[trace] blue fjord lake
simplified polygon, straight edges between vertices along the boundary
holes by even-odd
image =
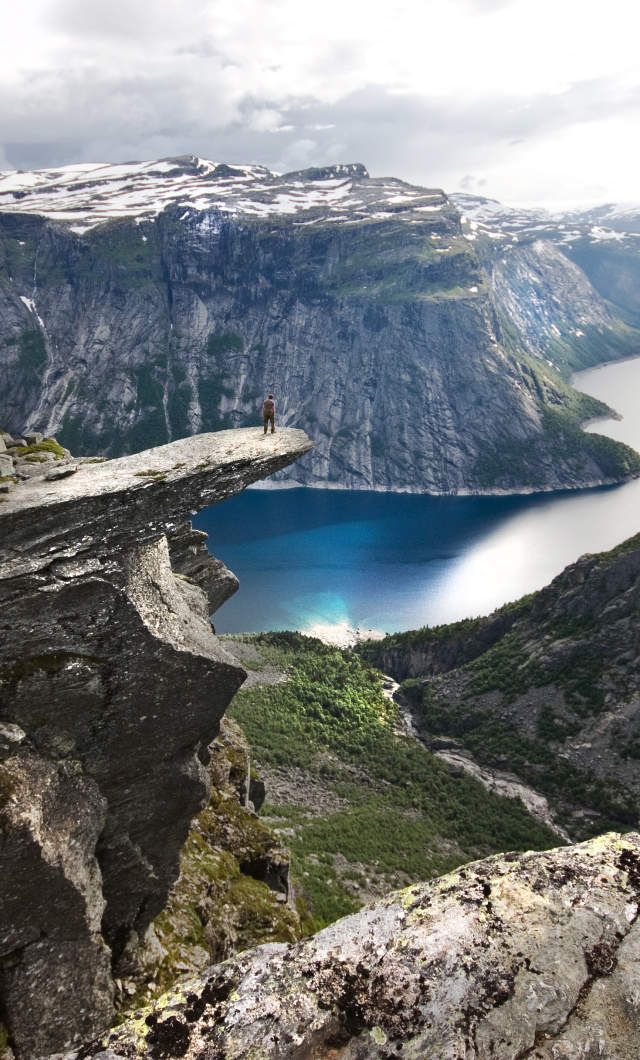
[[[640,530],[640,482],[639,478],[621,486],[539,495],[500,497],[437,497],[314,489],[252,490],[200,513],[193,525],[209,532],[209,548],[240,577],[240,591],[215,614],[217,632],[297,629],[346,643],[352,630],[387,632],[441,623],[481,614],[544,585],[581,554],[610,548]],[[602,399],[622,415],[621,421],[603,420],[588,427],[640,449],[640,357],[580,373],[573,380],[578,388]]]

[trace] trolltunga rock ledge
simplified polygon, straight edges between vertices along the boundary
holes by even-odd
[[[29,479],[0,504],[0,579],[50,564],[58,552],[67,557],[103,546],[113,551],[129,544],[134,537],[139,544],[174,528],[196,511],[223,500],[292,463],[313,446],[303,430],[286,429],[264,436],[261,429],[240,429],[192,436],[126,457],[97,463],[82,463],[70,477],[51,482],[43,476]]]
[[[640,1053],[640,835],[611,835],[583,844],[542,853],[496,856],[467,866],[447,876],[397,892],[295,945],[264,945],[214,967],[113,1032],[110,1037],[78,1053],[85,1060],[176,1057],[241,1060],[344,1058],[349,1060],[407,1058],[414,1060],[596,1060],[636,1060]]]
[[[178,870],[180,853],[191,819],[209,795],[208,747],[217,734],[220,718],[246,673],[215,639],[208,614],[238,587],[236,578],[206,552],[204,537],[184,524],[191,512],[226,498],[293,461],[311,446],[303,431],[283,430],[265,438],[260,430],[238,430],[187,438],[132,456],[102,463],[83,463],[69,476],[52,482],[37,474],[17,486],[0,505],[0,914],[0,1012],[13,1052],[22,1060],[58,1055],[110,1026],[113,1019],[114,978],[164,904]]]

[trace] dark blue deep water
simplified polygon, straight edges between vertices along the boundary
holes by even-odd
[[[215,615],[218,632],[299,629],[341,639],[349,629],[391,631],[450,621],[488,612],[498,605],[544,585],[564,567],[585,552],[609,548],[640,529],[640,479],[620,487],[533,496],[447,498],[311,489],[253,490],[202,512],[193,524],[209,533],[211,551],[226,562],[241,580],[241,590]],[[640,358],[579,374],[574,383],[582,389],[601,397],[623,414],[622,422],[604,421],[593,428],[640,447]]]

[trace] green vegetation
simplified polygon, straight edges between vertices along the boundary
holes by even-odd
[[[330,269],[326,269],[326,248],[321,231],[301,231],[297,237],[305,241],[305,254],[301,261],[302,269],[314,260],[314,243],[318,244],[318,263],[321,267],[320,276],[309,276],[308,284],[318,285],[323,293],[341,298],[358,298],[377,305],[392,303],[467,297],[472,297],[469,287],[484,288],[484,278],[477,259],[468,242],[451,229],[448,233],[434,232],[430,223],[408,226],[400,219],[386,218],[382,220],[371,220],[341,231]]]
[[[637,820],[638,809],[634,798],[620,783],[602,781],[574,766],[550,748],[548,741],[576,733],[576,727],[548,708],[543,712],[535,738],[525,736],[517,727],[485,710],[476,702],[467,704],[449,703],[432,684],[415,681],[401,686],[414,708],[423,729],[430,734],[454,737],[467,747],[476,761],[513,772],[549,797],[555,805],[561,807],[563,823],[578,840],[609,830],[628,830]]]
[[[541,432],[526,439],[503,438],[484,448],[474,466],[474,477],[479,487],[515,489],[539,486],[539,466],[551,457],[561,467],[567,467],[579,478],[589,473],[608,479],[618,480],[640,472],[640,456],[628,446],[610,438],[582,430],[582,424],[591,419],[611,415],[612,411],[601,401],[572,389],[552,366],[542,367],[540,363],[518,351],[516,355],[524,384],[543,408]],[[589,468],[589,463],[596,463],[599,472]]]
[[[50,453],[58,458],[62,458],[67,455],[64,448],[56,439],[50,438],[45,438],[40,442],[22,446],[17,446],[15,449],[16,455],[27,458],[34,455],[45,453]]]
[[[159,964],[150,969],[150,981],[140,983],[135,996],[126,998],[120,1018],[172,987],[177,979],[202,968],[203,961],[211,963],[225,959],[233,952],[264,943],[294,941],[301,935],[298,915],[279,899],[267,884],[249,874],[243,866],[245,861],[257,863],[275,847],[275,837],[265,824],[241,806],[233,792],[214,791],[209,803],[193,821],[180,857],[180,874],[172,889],[166,906],[154,921],[153,928],[164,952]]]
[[[143,477],[150,478],[156,480],[162,480],[166,479],[166,471],[155,469],[146,469],[135,473],[135,477]]]
[[[621,556],[628,555],[636,551],[640,548],[640,533],[633,536],[612,549],[611,550],[594,555],[594,559],[597,561],[599,566],[604,567],[609,566]]]
[[[167,442],[167,428],[163,405],[164,397],[164,387],[156,373],[164,369],[163,364],[143,363],[134,370],[137,393],[137,407],[140,417],[127,434],[127,451],[136,452]]]
[[[544,417],[544,425],[554,444],[553,450],[561,459],[591,459],[597,463],[605,477],[617,479],[640,471],[640,456],[630,447],[623,443],[596,433],[584,432],[578,424],[556,410],[546,409]]]
[[[154,239],[148,238],[153,232],[153,226],[145,227],[144,232],[148,233],[146,240],[142,238],[143,232],[140,227],[131,225],[128,221],[118,220],[111,220],[90,231],[83,239],[86,254],[85,267],[103,273],[107,272],[113,275],[116,280],[126,281],[127,290],[149,286],[154,283],[163,282],[162,259],[158,254]]]
[[[226,331],[218,334],[214,333],[209,335],[206,347],[206,353],[212,357],[231,352],[242,352],[244,348],[244,342],[241,336],[232,331]]]
[[[220,376],[206,377],[201,376],[198,385],[198,393],[202,415],[202,429],[207,430],[221,430],[232,425],[220,411],[220,405],[223,398],[232,396],[233,390]]]
[[[482,627],[488,621],[483,617],[476,617],[460,620],[453,623],[430,627],[426,626],[413,630],[389,634],[380,640],[370,640],[362,641],[357,647],[357,652],[367,661],[375,665],[382,661],[383,653],[399,648],[407,648],[423,645],[428,642],[448,640],[458,636],[466,636]]]
[[[41,331],[36,329],[24,329],[19,337],[19,345],[21,366],[26,369],[40,376],[47,362],[47,356],[43,337]]]
[[[247,638],[265,663],[286,671],[289,679],[283,684],[259,685],[236,695],[230,712],[241,725],[260,768],[301,771],[306,780],[299,781],[299,799],[266,807],[291,850],[294,882],[308,900],[312,914],[306,925],[315,929],[356,908],[372,894],[421,879],[434,877],[466,861],[503,849],[542,848],[558,844],[557,836],[533,819],[519,801],[495,797],[470,777],[454,775],[448,767],[416,741],[398,733],[397,707],[382,695],[380,675],[364,664],[357,656],[296,633],[262,634]]]
[[[179,373],[174,366],[174,382],[168,393],[168,414],[174,437],[182,437],[189,434],[189,409],[192,398],[192,392],[190,384],[186,379],[186,374],[181,367]]]
[[[74,454],[80,454],[105,448],[109,443],[109,439],[103,434],[92,428],[83,415],[75,415],[71,412],[67,412],[60,427],[57,432],[59,438],[66,447]]]
[[[531,593],[503,605],[495,610],[491,615],[463,619],[451,623],[388,634],[380,640],[366,640],[357,645],[356,652],[371,665],[386,669],[389,657],[399,659],[403,653],[414,649],[425,652],[441,649],[448,654],[449,669],[453,666],[457,658],[459,663],[468,660],[484,650],[524,613],[536,594]],[[507,620],[500,622],[501,617]]]

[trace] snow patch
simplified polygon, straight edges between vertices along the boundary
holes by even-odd
[[[46,329],[44,323],[37,310],[33,299],[22,296],[18,296],[25,306],[36,318],[42,330],[46,333]]]

